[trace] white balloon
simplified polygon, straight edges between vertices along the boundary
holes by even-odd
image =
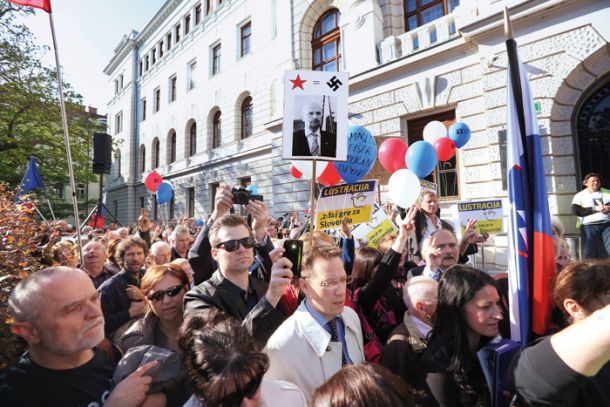
[[[431,121],[424,127],[423,134],[423,139],[428,142],[432,144],[438,139],[442,137],[447,137],[448,133],[447,129],[442,122],[438,121]]]
[[[390,197],[395,204],[403,208],[408,208],[419,198],[421,187],[419,179],[414,172],[408,169],[399,169],[391,175],[388,186]]]
[[[313,172],[313,161],[299,160],[293,160],[292,163],[303,176],[301,179],[305,178],[306,179],[311,179]],[[328,164],[328,161],[316,161],[316,176],[319,176],[325,169]]]

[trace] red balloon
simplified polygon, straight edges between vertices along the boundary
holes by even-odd
[[[381,164],[389,173],[393,173],[398,170],[406,168],[405,157],[408,147],[404,140],[397,138],[390,138],[381,144],[378,150],[378,156]]]
[[[453,157],[456,151],[456,146],[454,141],[448,137],[441,137],[434,141],[433,146],[437,154],[438,160],[443,162],[447,161]]]
[[[317,181],[321,184],[325,186],[330,186],[338,184],[341,180],[341,177],[335,167],[334,162],[329,162],[323,172],[317,177]]]
[[[144,182],[146,187],[152,192],[156,192],[156,191],[163,180],[161,175],[154,171],[152,171],[146,175]]]
[[[291,163],[290,168],[290,174],[294,177],[298,179],[302,177],[302,173]]]

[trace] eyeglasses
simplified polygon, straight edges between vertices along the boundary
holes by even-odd
[[[262,376],[260,377],[253,377],[243,389],[238,389],[219,400],[214,405],[225,407],[233,407],[240,406],[244,398],[253,399],[256,395],[261,385],[262,381]]]
[[[218,244],[215,248],[221,248],[223,245],[224,250],[228,252],[234,252],[238,250],[240,244],[246,249],[250,249],[254,247],[255,241],[252,236],[250,236],[240,239],[235,239],[226,241]]]
[[[353,280],[351,276],[345,276],[347,277],[342,277],[338,279],[332,279],[323,281],[318,283],[319,286],[323,288],[336,288],[341,285],[342,286],[346,286],[352,283]]]
[[[183,285],[178,285],[170,287],[166,290],[157,291],[147,296],[147,299],[154,302],[160,301],[164,300],[163,299],[166,295],[171,298],[175,297],[178,293],[179,294],[184,287]]]

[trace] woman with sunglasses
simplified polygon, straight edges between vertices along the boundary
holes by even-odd
[[[185,321],[180,331],[179,343],[184,357],[187,379],[193,394],[183,407],[253,407],[275,405],[302,407],[306,406],[306,401],[302,391],[292,383],[262,379],[269,366],[268,356],[258,350],[252,338],[238,320],[215,308],[192,314]]]
[[[178,333],[183,320],[183,298],[189,286],[188,276],[180,266],[171,264],[150,267],[142,279],[141,284],[141,289],[147,301],[148,311],[144,317],[132,325],[128,331],[121,338],[118,345],[125,352],[132,347],[142,345],[154,345],[178,352],[179,348],[177,343]]]

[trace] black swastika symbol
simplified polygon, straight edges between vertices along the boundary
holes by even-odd
[[[335,76],[333,76],[327,83],[327,84],[333,91],[333,92],[337,90],[342,84],[342,82]]]

